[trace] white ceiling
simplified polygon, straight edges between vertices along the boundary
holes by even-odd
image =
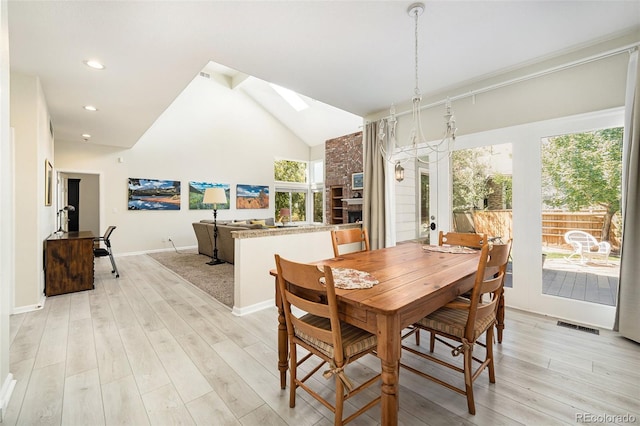
[[[360,117],[388,109],[391,103],[405,102],[412,96],[414,84],[413,21],[407,13],[409,1],[331,1],[8,1],[11,70],[40,76],[58,140],[83,142],[81,133],[92,133],[91,143],[131,147],[194,77],[212,61],[242,72],[239,76],[222,67],[232,81],[241,80],[244,73],[294,90],[311,98],[314,108],[298,114],[275,103],[274,94],[251,78],[238,85],[311,146],[356,130],[353,123],[362,123],[358,117],[339,115],[325,103]],[[621,35],[640,28],[640,0],[564,1],[547,0],[531,1],[442,1],[426,1],[426,11],[420,18],[420,88],[425,95],[434,94]],[[108,67],[101,71],[90,70],[82,64],[85,59],[99,59]],[[96,105],[100,110],[92,114],[81,109],[86,104]]]

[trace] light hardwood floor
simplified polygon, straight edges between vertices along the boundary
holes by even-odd
[[[241,317],[232,316],[228,308],[144,255],[117,258],[121,278],[112,278],[107,259],[96,259],[96,290],[47,298],[43,310],[11,316],[11,370],[17,381],[3,424],[36,425],[148,425],[332,425],[332,414],[300,389],[295,409],[288,408],[288,390],[280,390],[277,367],[276,308]],[[403,425],[496,424],[528,424],[535,425],[574,424],[587,416],[620,415],[640,423],[640,346],[606,330],[597,335],[556,326],[554,319],[508,309],[504,342],[496,348],[497,384],[489,385],[486,371],[475,383],[477,415],[468,415],[464,397],[401,369],[400,407],[399,418]],[[380,367],[376,357],[368,357],[347,372],[354,381]],[[352,422],[356,425],[379,425],[379,406]],[[432,371],[443,369],[405,354],[402,360]],[[329,393],[334,385],[319,374],[315,382],[323,394]],[[599,418],[606,423],[625,423],[623,418]],[[448,356],[441,344],[436,351]]]

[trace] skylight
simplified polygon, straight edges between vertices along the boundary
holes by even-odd
[[[272,88],[288,103],[298,112],[309,108],[309,106],[297,93],[293,91],[274,84],[273,83],[269,83]]]

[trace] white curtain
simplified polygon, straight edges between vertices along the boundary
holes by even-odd
[[[638,262],[638,251],[640,247],[640,197],[638,193],[640,188],[640,86],[639,53],[637,47],[630,55],[627,80],[627,88],[625,104],[625,123],[623,141],[623,166],[622,197],[623,229],[621,253],[621,261],[618,300],[614,328],[623,336],[640,343],[640,278],[640,262]]]
[[[380,140],[378,133],[379,129],[379,123],[373,122],[365,125],[365,131],[363,147],[364,155],[364,189],[363,220],[364,226],[368,229],[371,249],[385,248],[385,223],[386,219],[385,208],[386,197],[385,192],[385,161],[382,157],[379,144],[385,142]]]

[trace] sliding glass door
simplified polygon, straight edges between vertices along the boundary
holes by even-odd
[[[505,292],[507,306],[553,316],[581,324],[588,324],[608,328],[612,328],[615,311],[615,282],[601,276],[594,278],[565,274],[561,286],[559,272],[552,278],[547,271],[552,265],[563,262],[570,266],[587,267],[592,263],[617,274],[616,250],[619,246],[617,225],[618,219],[605,202],[593,200],[578,207],[567,197],[563,204],[558,196],[568,188],[549,187],[553,167],[563,166],[556,171],[561,175],[571,174],[574,166],[593,174],[578,179],[595,180],[601,162],[610,161],[602,155],[590,156],[585,165],[573,164],[567,160],[561,163],[561,153],[549,151],[549,143],[556,138],[592,132],[609,132],[605,136],[615,139],[623,122],[623,109],[619,108],[610,110],[461,136],[456,139],[456,150],[448,164],[432,168],[430,192],[437,200],[438,229],[485,232],[493,237],[513,238],[513,267]],[[570,255],[576,250],[564,240],[564,233],[573,228],[590,233],[597,242],[608,241],[612,247],[609,258],[588,252],[585,259]],[[615,165],[603,179],[615,185],[617,170]],[[611,188],[589,187],[581,192],[614,192]],[[545,155],[555,158],[555,164],[545,160]],[[584,220],[590,223],[588,228],[582,227]],[[437,173],[437,183],[434,184],[433,173]],[[573,283],[569,292],[569,283],[573,276]],[[610,298],[608,302],[602,303],[608,294]],[[558,255],[559,249],[566,250]]]

